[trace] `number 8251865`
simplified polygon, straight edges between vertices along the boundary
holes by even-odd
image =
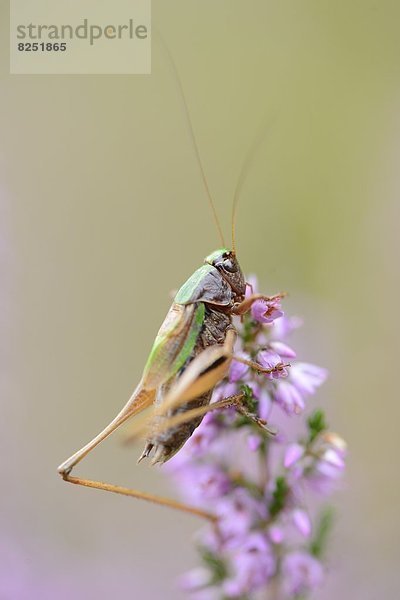
[[[64,42],[60,43],[56,42],[55,43],[49,42],[40,42],[42,43],[34,42],[35,43],[27,42],[18,43],[18,51],[32,52],[43,51],[52,52],[50,51],[59,52],[57,51],[64,52],[67,48],[67,44]]]

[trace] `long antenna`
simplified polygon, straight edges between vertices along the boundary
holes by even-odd
[[[235,234],[237,210],[238,201],[251,164],[258,149],[264,139],[267,130],[271,122],[269,121],[260,131],[247,152],[239,175],[234,194],[232,205],[231,227],[232,249],[235,254],[236,252],[236,243]]]
[[[180,91],[181,100],[183,104],[187,122],[193,147],[196,155],[202,178],[207,195],[209,203],[217,229],[223,246],[225,248],[225,242],[224,237],[215,206],[209,187],[203,166],[200,154],[196,140],[190,115],[183,88],[176,66],[170,51],[159,31],[157,31],[157,37],[167,55]]]

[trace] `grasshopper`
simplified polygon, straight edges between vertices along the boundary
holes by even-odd
[[[210,204],[224,246],[205,257],[203,265],[195,271],[176,293],[171,307],[156,337],[140,381],[129,400],[113,420],[93,439],[59,466],[57,470],[65,481],[147,500],[215,520],[214,516],[204,511],[169,499],[114,485],[71,476],[72,469],[93,449],[130,418],[153,406],[153,413],[142,429],[138,428],[136,433],[145,430],[148,436],[139,462],[154,452],[152,463],[163,463],[172,457],[190,437],[208,411],[231,406],[261,426],[266,425],[247,411],[241,394],[210,404],[213,388],[227,375],[232,359],[243,362],[260,372],[271,372],[254,362],[235,356],[234,351],[236,333],[233,323],[233,317],[245,314],[256,300],[262,299],[269,302],[284,295],[270,297],[253,293],[246,297],[246,282],[236,255],[234,231],[235,212],[239,183],[235,193],[232,214],[232,249],[226,247],[202,165],[181,83],[174,64],[171,60],[180,89],[192,140]]]

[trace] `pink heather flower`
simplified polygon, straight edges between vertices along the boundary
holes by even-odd
[[[309,593],[321,584],[323,579],[323,570],[320,562],[308,553],[303,551],[296,551],[288,554],[282,559],[282,580],[285,593],[290,597],[294,597]]]
[[[236,382],[242,379],[245,375],[249,369],[249,366],[236,360],[232,360],[230,367],[229,374],[229,381],[232,383]],[[240,357],[250,361],[250,356],[243,352],[237,352],[236,354]]]
[[[262,439],[260,435],[253,434],[249,434],[247,438],[247,445],[249,449],[253,452],[256,452],[260,447],[262,443]]]
[[[323,383],[324,383],[328,375],[327,370],[312,364],[299,362],[293,365],[290,371],[290,380],[300,393],[307,396],[315,394],[317,388]]]
[[[269,419],[272,407],[272,398],[270,393],[264,388],[263,388],[260,393],[258,397],[258,413],[260,418],[266,421]]]
[[[230,495],[222,498],[214,505],[215,511],[219,518],[219,528],[225,539],[246,534],[255,523],[261,519],[265,519],[267,514],[265,504],[255,499],[246,489],[238,488]]]
[[[306,473],[304,477],[304,480],[309,486],[312,491],[321,495],[327,495],[332,493],[337,488],[339,480],[342,479],[343,471],[332,466],[322,461],[317,461],[311,471]]]
[[[345,468],[345,463],[342,457],[336,450],[332,448],[327,448],[329,449],[326,449],[321,457],[321,460],[341,470]]]
[[[254,302],[250,310],[252,318],[256,321],[260,323],[270,324],[275,320],[283,316],[283,312],[281,309],[281,298],[274,298],[268,301],[260,299]],[[248,278],[245,294],[245,298],[249,297],[253,294],[258,292],[258,282],[256,276],[252,275]]]
[[[314,479],[318,477],[318,478],[322,484],[326,480],[332,480],[330,481],[336,480],[340,478],[342,469],[339,469],[333,465],[329,463],[322,460],[318,460],[316,464],[314,474]]]
[[[316,461],[315,465],[315,469],[314,476],[319,475],[320,479],[336,480],[340,478],[343,471],[345,467],[345,463],[343,459],[337,452],[332,449],[326,449],[320,456]]]
[[[186,591],[190,591],[197,590],[206,586],[210,583],[210,572],[204,567],[198,567],[186,573],[180,577],[179,582],[182,589]]]
[[[322,445],[318,452],[318,456],[314,462],[314,466],[311,472],[311,481],[321,490],[330,491],[330,484],[340,478],[345,468],[346,444],[342,438],[331,432],[325,432],[321,437]]]
[[[230,557],[229,566],[230,575],[223,584],[223,592],[230,598],[242,597],[256,591],[266,583],[270,577],[274,574],[276,566],[276,561],[266,537],[260,533],[250,533],[244,543],[240,543]]]
[[[307,538],[311,536],[311,522],[307,512],[303,510],[298,508],[293,511],[292,514],[293,523],[302,535]]]
[[[281,544],[283,541],[285,536],[284,533],[282,526],[276,524],[272,524],[269,528],[268,532],[270,540],[275,544]]]
[[[283,362],[281,358],[277,353],[269,350],[263,350],[257,354],[257,358],[260,365],[265,368],[272,369]]]
[[[272,399],[271,395],[265,386],[261,386],[258,382],[246,379],[245,382],[248,387],[252,390],[254,398],[258,401],[258,414],[260,418],[266,421],[268,420],[271,411],[272,405]]]
[[[270,334],[272,339],[281,341],[281,340],[286,338],[296,329],[297,329],[303,325],[303,321],[301,318],[294,316],[288,317],[284,315],[279,319],[274,322],[273,327]]]
[[[195,489],[200,499],[209,499],[218,498],[225,495],[231,487],[231,481],[225,472],[215,464],[205,464],[200,466],[194,471],[195,477],[192,478],[192,493]]]
[[[284,467],[289,468],[293,466],[304,454],[305,450],[304,446],[297,443],[295,443],[287,446],[284,457]]]
[[[264,369],[271,369],[271,373],[263,375],[237,361],[232,361],[228,375],[214,390],[212,402],[240,393],[244,384],[251,389],[253,397],[246,406],[279,432],[273,437],[231,408],[208,413],[184,447],[166,466],[189,502],[213,513],[217,519],[215,526],[204,528],[196,537],[203,554],[204,566],[187,574],[182,583],[192,600],[214,600],[247,598],[251,600],[269,594],[270,578],[279,586],[282,599],[297,598],[313,591],[323,580],[322,564],[308,552],[315,512],[308,507],[309,491],[323,495],[333,490],[344,469],[347,445],[338,435],[327,431],[322,412],[309,419],[298,419],[309,433],[296,436],[292,418],[290,427],[282,414],[271,413],[275,402],[289,415],[298,415],[304,411],[306,398],[314,393],[327,377],[327,370],[308,363],[298,362],[288,369],[282,365],[296,358],[296,352],[282,340],[302,323],[298,318],[282,316],[280,300],[258,301],[237,325],[238,337],[234,353],[247,359],[257,360]],[[256,278],[252,278],[253,289],[246,289],[246,297],[258,291]]]
[[[223,383],[216,387],[212,397],[212,402],[216,402],[224,398],[227,398],[236,394],[239,392],[239,389],[235,382],[229,382],[227,383]]]
[[[276,353],[272,351],[268,350],[263,350],[258,353],[257,358],[258,363],[264,368],[273,370],[269,373],[265,373],[266,378],[271,379],[277,379],[287,377],[288,373],[286,367],[283,367],[283,363],[281,357]]]
[[[251,308],[251,314],[254,320],[260,323],[265,323],[269,324],[273,322],[283,316],[283,312],[280,308],[280,300],[276,299],[270,301],[266,301],[262,299],[259,299],[254,302]]]
[[[292,359],[296,357],[296,353],[291,347],[284,343],[280,341],[271,341],[269,344],[269,348],[274,352],[280,356],[282,358]]]
[[[296,387],[290,383],[285,381],[283,381],[278,384],[274,394],[274,398],[275,400],[287,414],[291,415],[295,414],[299,414],[303,411],[305,406],[304,401],[300,393]]]
[[[220,498],[226,495],[232,487],[232,483],[229,477],[221,467],[214,463],[198,463],[193,466],[190,461],[183,462],[179,463],[175,457],[168,466],[168,470],[173,473],[179,483],[185,491],[185,496],[188,501],[198,506],[209,504],[216,498]]]

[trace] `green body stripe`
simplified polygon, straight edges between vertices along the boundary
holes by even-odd
[[[194,348],[204,321],[205,311],[205,304],[200,302],[196,309],[192,324],[185,341],[179,353],[172,364],[173,375],[176,374],[185,363],[190,356]]]
[[[205,313],[205,306],[202,302],[197,305],[189,308],[195,310],[190,319],[190,325],[180,333],[176,333],[176,329],[181,320],[185,318],[184,315],[177,315],[173,317],[170,325],[166,327],[162,327],[156,338],[145,366],[143,375],[145,379],[151,381],[155,387],[171,378],[184,364],[189,357],[194,347],[203,324]],[[184,311],[188,310],[185,306]],[[171,309],[168,315],[171,315]]]
[[[192,297],[193,297],[193,293],[204,277],[215,268],[208,264],[204,264],[204,265],[195,271],[192,275],[181,287],[174,298],[174,302],[181,304],[189,303]]]

